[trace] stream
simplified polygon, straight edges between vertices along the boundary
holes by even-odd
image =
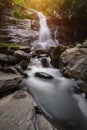
[[[29,90],[35,99],[35,100],[45,116],[58,130],[64,130],[62,129],[69,130],[87,130],[87,102],[85,99],[85,95],[76,93],[75,88],[76,81],[74,79],[70,79],[63,77],[62,72],[61,74],[60,70],[56,69],[53,68],[50,63],[50,59],[48,56],[47,58],[45,57],[49,66],[47,67],[43,67],[41,63],[41,58],[36,58],[31,58],[31,63],[26,71],[29,77],[25,78],[25,82],[27,85],[29,89]],[[37,14],[39,18],[40,28],[39,32],[39,36],[38,40],[33,42],[32,45],[32,51],[35,51],[35,49],[40,48],[45,50],[52,46],[56,46],[58,43],[59,42],[55,39],[52,39],[50,33],[50,31],[48,27],[46,22],[46,18],[42,13],[38,12],[37,13]]]

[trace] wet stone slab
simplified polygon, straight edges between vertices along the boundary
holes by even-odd
[[[35,104],[36,104],[31,96],[32,95],[30,95],[25,91],[22,90],[18,91],[14,93],[0,99],[0,130],[55,130],[51,125],[43,116],[44,115],[35,112]]]

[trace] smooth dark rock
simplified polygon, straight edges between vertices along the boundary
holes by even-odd
[[[50,64],[47,58],[41,58],[41,63],[43,67],[50,67]]]
[[[67,48],[67,47],[60,44],[58,46],[54,48],[51,54],[51,62],[54,67],[59,67],[59,62],[61,53],[65,51]]]
[[[36,72],[35,75],[35,77],[46,79],[52,79],[54,78],[50,75],[43,72]]]

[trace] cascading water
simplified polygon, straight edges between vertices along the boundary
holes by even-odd
[[[32,66],[29,67],[32,68],[26,71],[26,72],[29,76],[29,77],[25,79],[25,81],[29,89],[36,101],[39,106],[42,110],[46,117],[50,118],[49,119],[54,125],[59,130],[63,130],[63,128],[67,130],[87,130],[87,100],[84,99],[86,98],[75,92],[78,90],[73,86],[77,83],[74,80],[70,79],[64,78],[61,73],[60,70],[52,68],[52,67],[47,68],[43,68],[41,65],[40,58],[36,58],[35,56],[35,58],[31,60]],[[39,39],[36,44],[41,46],[41,48],[46,49],[50,47],[51,46],[55,45],[54,39],[53,41],[51,38],[49,28],[47,27],[46,18],[42,13],[38,12],[35,12],[39,15],[40,24]],[[63,126],[60,128],[59,129],[59,124]],[[55,32],[55,38],[56,36],[56,30]],[[73,90],[76,89],[76,91]],[[38,47],[37,45],[36,47]]]
[[[54,39],[51,38],[50,30],[47,25],[46,18],[47,17],[40,12],[38,12],[34,10],[34,12],[38,15],[39,19],[40,28],[39,32],[39,36],[38,41],[35,42],[35,44],[33,44],[36,49],[38,47],[44,49],[48,49],[49,47],[54,46],[58,44],[58,41]]]
[[[40,22],[40,26],[39,39],[40,42],[46,42],[51,38],[50,33],[50,31],[47,25],[46,20],[46,16],[45,16],[40,12],[36,13],[38,14]]]

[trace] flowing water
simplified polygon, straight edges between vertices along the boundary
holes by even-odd
[[[47,25],[46,20],[46,15],[45,17],[42,13],[38,12],[38,14],[40,22],[40,30],[39,41],[43,43],[43,42],[47,42],[51,37],[50,35],[50,31]]]
[[[32,45],[36,48],[38,47],[41,48],[46,49],[52,46],[56,46],[58,44],[58,40],[54,39],[51,38],[50,29],[48,27],[46,20],[46,16],[41,13],[42,12],[37,12],[35,11],[37,14],[39,18],[40,28],[39,33],[39,37],[38,41],[33,42],[36,43]]]
[[[36,58],[37,59],[31,59],[32,64],[26,72],[27,73],[29,77],[25,79],[25,81],[28,87],[36,101],[38,105],[43,112],[44,114],[58,130],[63,130],[64,127],[65,129],[66,130],[87,130],[87,104],[84,96],[81,95],[76,93],[75,91],[75,87],[74,86],[76,82],[72,79],[70,79],[63,77],[62,73],[57,69],[52,68],[54,67],[43,68],[41,65],[40,59]],[[39,39],[37,43],[38,44],[40,44],[42,48],[50,47],[49,42],[51,39],[49,28],[47,27],[46,18],[43,14],[38,12],[38,14],[40,21],[40,32]],[[51,44],[51,45],[56,44],[55,43],[52,39]],[[49,63],[50,65],[50,61],[49,59]]]

